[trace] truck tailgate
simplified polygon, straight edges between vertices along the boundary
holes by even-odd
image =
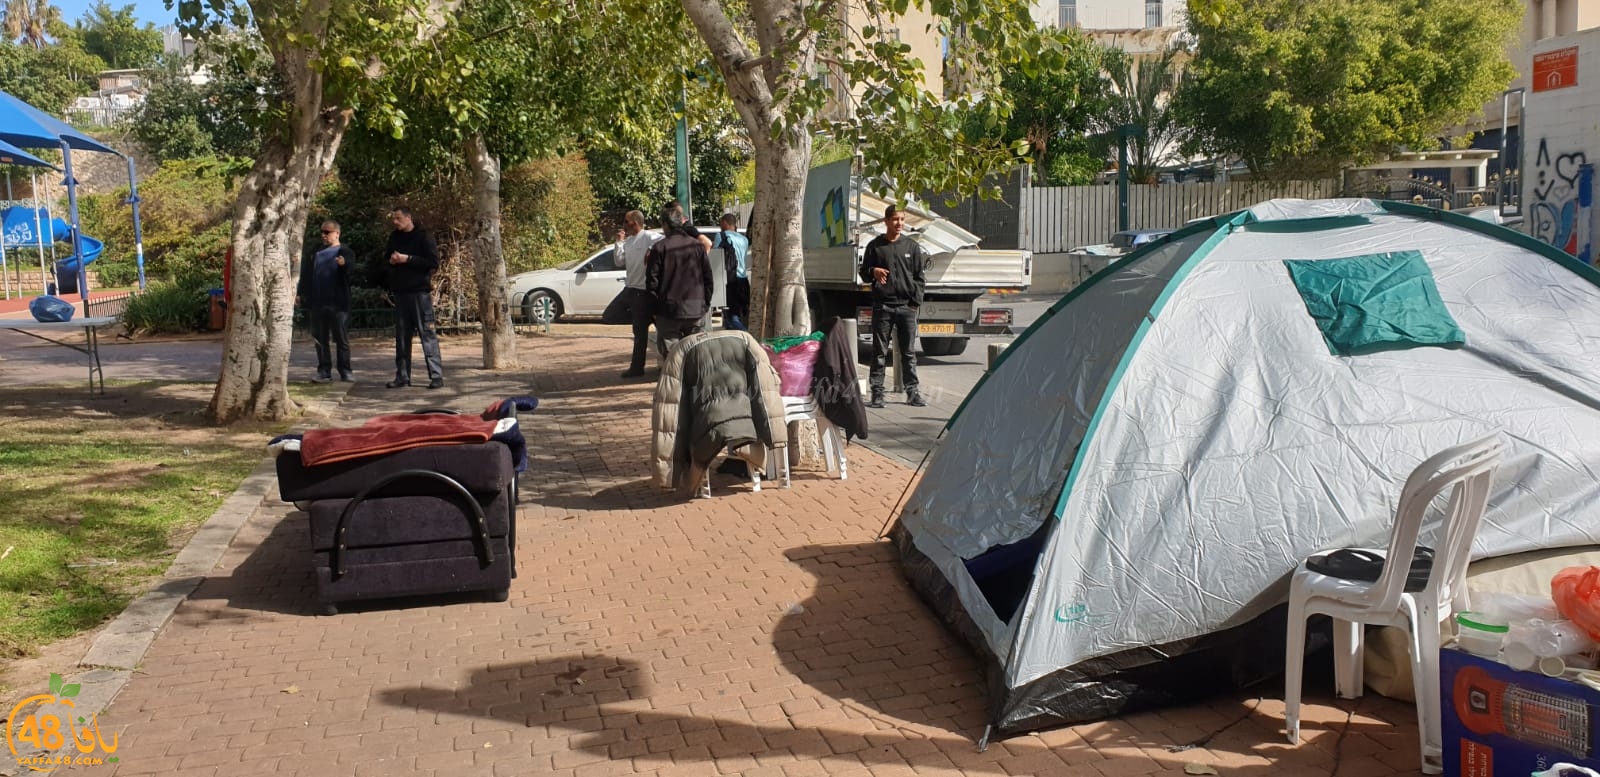
[[[1031,279],[1031,253],[1023,250],[999,250],[963,249],[952,253],[936,255],[925,273],[926,286],[981,288],[1027,287]]]

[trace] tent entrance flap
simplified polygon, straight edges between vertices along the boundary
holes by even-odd
[[[997,617],[1009,624],[1020,607],[1033,583],[1039,560],[1055,522],[1046,520],[1034,534],[1018,542],[994,547],[979,556],[964,561],[965,566]]]

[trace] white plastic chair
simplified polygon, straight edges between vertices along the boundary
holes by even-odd
[[[1382,570],[1375,582],[1347,580],[1314,572],[1303,561],[1292,577],[1289,602],[1285,688],[1286,733],[1292,745],[1299,742],[1299,712],[1304,660],[1306,618],[1321,613],[1334,618],[1336,694],[1347,699],[1363,694],[1363,627],[1369,624],[1402,627],[1411,635],[1410,650],[1424,773],[1442,772],[1439,670],[1440,625],[1456,611],[1469,607],[1465,577],[1471,549],[1505,447],[1496,434],[1477,441],[1449,449],[1424,460],[1408,477],[1400,497]],[[1447,492],[1437,546],[1425,588],[1413,594],[1404,591],[1422,525],[1433,501]]]
[[[791,423],[803,420],[813,420],[816,424],[828,471],[838,471],[840,480],[847,480],[847,461],[845,451],[845,440],[843,432],[829,421],[824,414],[818,412],[814,396],[801,397],[783,397],[785,413],[784,423],[786,428]],[[791,488],[791,473],[787,449],[775,447],[769,451],[769,461],[778,459],[784,488]]]

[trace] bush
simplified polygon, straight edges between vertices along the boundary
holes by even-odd
[[[146,292],[130,297],[123,319],[130,331],[145,333],[187,333],[205,328],[209,318],[209,289],[216,286],[198,286],[162,281],[151,284]]]
[[[97,261],[88,266],[96,272],[101,286],[106,287],[130,287],[137,284],[137,262],[129,261],[107,262]]]
[[[512,274],[550,267],[586,256],[594,244],[594,227],[597,203],[590,181],[588,165],[579,157],[570,157],[530,162],[505,172],[502,182],[502,246],[508,273]]]
[[[245,168],[239,159],[209,157],[163,163],[156,173],[140,183],[141,208],[147,277],[172,280],[196,265],[220,273],[229,237],[229,220],[235,195],[231,183]],[[124,187],[112,192],[80,198],[80,214],[84,233],[106,241],[106,257],[132,257],[135,244],[130,207],[124,202],[128,190]]]

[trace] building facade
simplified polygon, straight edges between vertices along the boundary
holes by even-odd
[[[1125,30],[1183,26],[1186,3],[1182,0],[1033,0],[1031,7],[1033,18],[1040,26],[1094,30],[1121,29]]]

